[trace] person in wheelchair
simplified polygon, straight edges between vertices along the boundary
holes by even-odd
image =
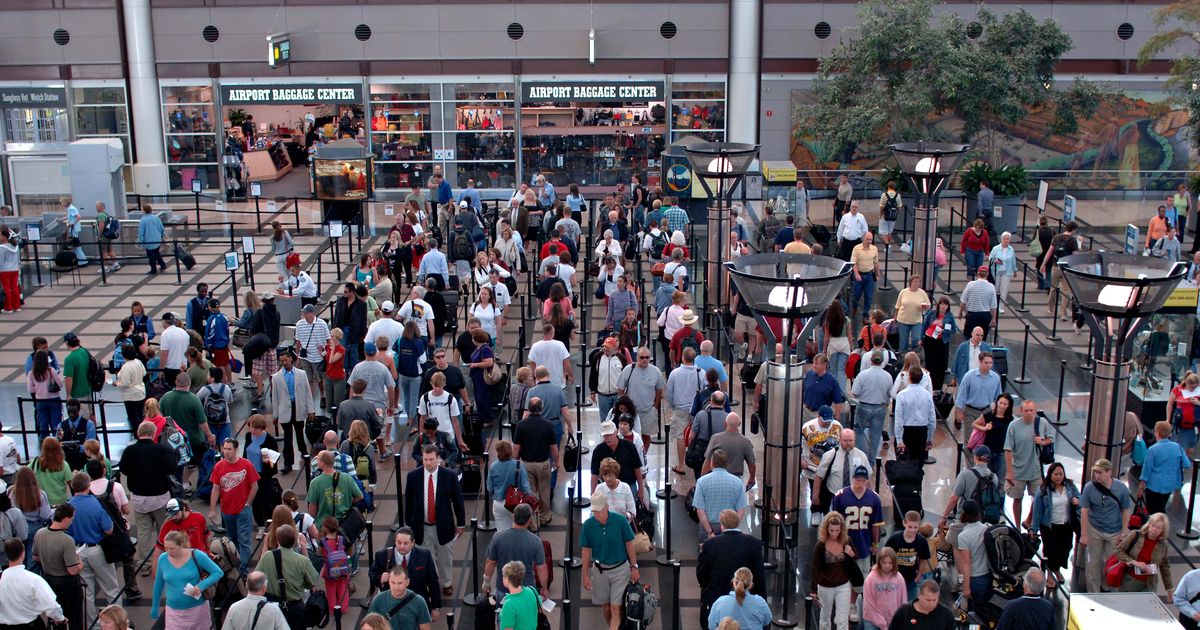
[[[457,472],[459,468],[461,453],[456,444],[454,438],[450,433],[438,430],[439,424],[437,419],[431,416],[426,418],[422,425],[421,431],[417,434],[413,443],[412,454],[414,460],[419,460],[424,446],[428,444],[436,446],[445,467]]]

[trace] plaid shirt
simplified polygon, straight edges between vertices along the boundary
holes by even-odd
[[[740,478],[733,475],[724,468],[713,468],[711,472],[702,476],[696,483],[693,504],[695,508],[704,510],[707,517],[712,523],[722,510],[727,509],[739,510],[744,508],[747,504],[744,484]]]
[[[689,222],[688,213],[678,206],[671,206],[665,210],[663,214],[667,224],[669,232],[680,231],[684,231]]]

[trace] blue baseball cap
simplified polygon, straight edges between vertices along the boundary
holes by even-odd
[[[364,351],[367,356],[371,356],[377,354],[377,345],[373,342],[365,342],[364,345]]]
[[[833,419],[834,413],[832,407],[828,405],[823,405],[818,409],[818,413],[821,418],[828,420]]]
[[[852,478],[863,478],[865,479],[870,477],[870,473],[866,466],[858,465],[854,470],[852,474]]]

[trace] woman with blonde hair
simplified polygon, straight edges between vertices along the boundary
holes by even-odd
[[[497,240],[493,243],[499,259],[511,270],[516,270],[520,268],[520,245],[514,236],[515,232],[513,227],[505,223],[500,230]]]
[[[887,630],[894,613],[907,602],[907,586],[904,578],[898,571],[898,563],[896,551],[890,547],[883,547],[877,554],[876,564],[865,578],[863,588],[863,630]]]
[[[122,606],[116,604],[112,604],[101,610],[98,617],[99,621],[100,630],[129,630],[129,618]]]
[[[342,442],[339,449],[341,453],[348,455],[355,468],[356,475],[366,484],[373,485],[377,483],[377,472],[375,461],[377,450],[370,435],[368,425],[362,420],[354,420],[351,424],[348,434],[348,438]]]
[[[1168,517],[1160,511],[1151,515],[1141,528],[1128,532],[1117,546],[1115,554],[1118,560],[1127,565],[1127,570],[1119,588],[1119,592],[1156,592],[1160,577],[1166,593],[1170,594],[1174,586],[1169,558],[1169,524]]]
[[[387,618],[378,613],[371,613],[362,619],[360,630],[393,630]]]
[[[73,474],[65,459],[65,454],[61,444],[58,439],[52,436],[47,436],[42,442],[40,455],[30,463],[30,467],[36,476],[38,485],[46,494],[51,506],[55,507],[66,502],[70,496],[68,485]]]
[[[167,533],[163,546],[166,552],[158,557],[151,603],[151,619],[158,619],[160,612],[160,600],[165,594],[166,606],[165,630],[212,630],[212,620],[209,602],[202,596],[205,589],[216,584],[224,575],[222,569],[203,551],[190,549],[187,532],[177,530]]]
[[[253,290],[247,290],[243,297],[244,306],[241,316],[235,321],[231,322],[231,327],[249,329],[251,324],[251,321],[255,313],[262,308],[262,303],[258,294]]]
[[[394,296],[392,276],[389,261],[384,257],[381,247],[372,247],[369,252],[369,263],[372,268],[372,272],[375,283],[373,287],[369,287],[369,294],[381,303],[388,300],[392,300]]]
[[[487,486],[494,501],[491,507],[496,523],[497,533],[512,528],[512,515],[505,506],[505,494],[509,486],[514,486],[527,494],[531,491],[528,475],[521,462],[513,457],[513,444],[507,440],[498,440],[495,445],[496,460],[488,469]]]
[[[280,504],[275,506],[271,513],[270,525],[264,538],[264,550],[268,551],[279,547],[277,536],[278,528],[285,526],[296,527],[292,510],[285,504]],[[297,531],[297,543],[292,550],[303,555],[309,546],[309,539],[305,533]]]
[[[770,625],[772,620],[771,610],[763,597],[749,591],[754,587],[752,571],[745,566],[737,569],[731,582],[732,588],[730,593],[717,599],[712,606],[707,621],[710,627],[718,627],[726,618],[733,619],[740,627],[751,628],[761,628]]]
[[[822,520],[819,530],[819,541],[814,550],[812,569],[813,598],[820,606],[819,626],[821,630],[828,630],[831,626],[831,616],[836,607],[836,617],[833,621],[839,630],[849,630],[849,617],[851,593],[850,575],[847,571],[847,565],[855,563],[855,553],[849,539],[845,518],[839,512],[828,512]]]
[[[892,400],[909,385],[909,371],[914,367],[922,369],[922,380],[918,384],[932,394],[933,392],[933,386],[931,376],[929,371],[923,367],[920,357],[915,351],[909,351],[904,356],[903,366],[894,381],[891,391]]]
[[[1197,403],[1200,402],[1200,397],[1188,397],[1184,395],[1185,390],[1191,391],[1200,386],[1200,377],[1194,372],[1188,371],[1171,391],[1167,401],[1165,417],[1174,427],[1173,440],[1182,446],[1190,459],[1197,442],[1197,431],[1196,427],[1197,413]]]

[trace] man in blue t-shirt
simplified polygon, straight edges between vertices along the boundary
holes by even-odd
[[[879,495],[868,486],[870,472],[865,466],[859,465],[853,471],[850,486],[838,491],[831,502],[830,511],[843,514],[850,540],[856,555],[855,559],[864,577],[871,569],[871,558],[877,548],[883,523],[883,509]],[[855,604],[862,587],[855,587],[851,596],[850,621],[857,622],[859,617]]]

